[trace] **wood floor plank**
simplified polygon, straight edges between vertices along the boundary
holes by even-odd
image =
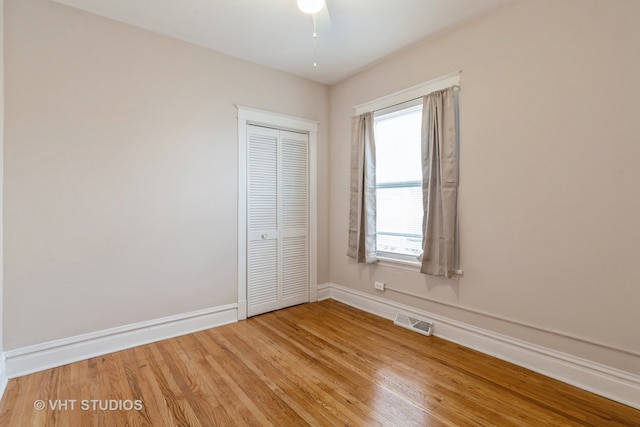
[[[436,337],[426,337],[396,326],[391,322],[330,300],[257,316],[241,322],[102,356],[10,380],[0,405],[0,426],[234,426],[334,426],[548,426],[640,426],[640,411],[631,408]],[[106,401],[142,401],[142,407],[132,410],[81,409],[80,400]],[[76,400],[75,408],[55,407],[55,402]],[[46,403],[41,411],[33,406],[38,399]]]
[[[248,353],[237,351],[225,341],[217,329],[206,331],[215,344],[215,347],[208,347],[212,351],[209,360],[218,364],[238,386],[243,393],[249,396],[262,414],[274,425],[305,425],[303,415],[290,405],[291,400],[286,397],[284,392],[279,385],[280,381],[276,382],[262,375],[251,360],[246,357]]]
[[[147,400],[140,409],[135,409],[140,419],[139,425],[147,426],[162,425],[164,419],[167,419],[169,414],[166,410],[166,406],[158,406],[156,398],[162,395],[154,392],[157,385],[153,376],[148,374],[149,371],[145,359],[140,359],[140,351],[123,351],[118,353],[125,370],[127,382],[132,393],[130,398],[134,401],[143,401],[144,396],[154,396]]]
[[[334,389],[328,389],[322,386],[329,383],[318,376],[316,372],[308,368],[309,361],[299,357],[294,359],[299,362],[292,366],[290,357],[292,353],[290,347],[288,354],[283,354],[282,347],[274,340],[269,340],[262,330],[252,336],[251,343],[245,342],[238,346],[243,352],[252,351],[252,347],[259,350],[260,357],[269,363],[264,363],[257,367],[253,365],[251,369],[263,378],[275,377],[280,379],[278,387],[280,396],[289,396],[293,394],[297,395],[297,400],[288,399],[287,404],[303,415],[306,421],[309,422],[309,411],[314,405],[300,406],[304,403],[308,403],[308,398],[325,412],[340,416],[354,424],[365,424],[367,417],[366,412],[356,404],[352,404],[353,398],[346,406],[343,397],[339,398],[332,396]],[[220,337],[231,345],[235,337],[231,336]],[[334,405],[326,405],[329,400]],[[304,393],[305,389],[311,393]],[[271,388],[277,387],[272,384]]]
[[[446,419],[454,419],[456,423],[471,423],[472,419],[467,419],[466,414],[473,414],[473,419],[483,419],[483,416],[497,422],[508,415],[487,410],[492,405],[475,405],[467,394],[469,384],[461,385],[460,372],[450,371],[443,381],[427,370],[416,371],[415,366],[424,362],[424,355],[412,359],[410,354],[404,352],[398,353],[396,344],[389,347],[387,352],[379,350],[385,348],[385,343],[392,341],[388,335],[380,336],[371,340],[372,334],[364,332],[367,337],[358,348],[361,355],[365,355],[367,360],[376,362],[371,366],[385,366],[385,368],[372,374],[378,385],[400,394],[417,405],[426,401],[435,413],[446,413]],[[426,387],[435,392],[431,395],[426,395],[418,391]],[[346,335],[342,340],[348,342],[354,338]],[[337,328],[333,333],[339,336],[342,332]],[[437,373],[443,377],[443,372],[439,369]],[[465,399],[460,398],[461,394],[465,394]],[[465,407],[456,407],[462,403]]]
[[[504,371],[504,362],[469,349],[432,337],[425,341],[409,339],[413,332],[403,329],[385,336],[385,340],[403,348],[403,356],[408,359],[411,354],[418,355],[419,359],[427,357],[438,362],[437,368],[439,373],[447,376],[436,381],[441,386],[461,384],[466,388],[472,387],[476,378],[480,382],[484,393],[465,394],[467,398],[481,397],[483,405],[496,407],[496,403],[510,404],[513,399],[533,399],[537,405],[523,407],[517,419],[531,422],[532,417],[539,422],[546,419],[548,425],[555,425],[559,419],[569,418],[578,423],[584,422],[589,412],[581,411],[573,416],[568,408],[574,407],[575,389],[571,387],[549,388],[548,378],[541,376],[531,376],[531,371],[512,365],[507,365],[511,368],[508,372]],[[365,321],[360,320],[360,326],[367,329],[366,335],[370,337],[381,330],[378,326],[376,317],[372,316]],[[594,425],[615,421],[600,412],[596,418],[592,421]],[[487,387],[495,391],[496,401],[493,405],[487,403],[487,399],[491,399],[492,393],[486,393]],[[353,321],[351,308],[344,306],[347,310],[344,321]],[[555,405],[563,408],[562,413],[558,416]],[[383,360],[390,366],[398,366],[389,360]],[[339,313],[334,313],[331,320],[341,317]],[[518,405],[511,405],[514,410],[518,411]],[[335,333],[339,334],[340,328],[336,327]],[[415,375],[422,375],[422,370]],[[411,365],[418,362],[414,360]]]
[[[340,370],[341,362],[339,358],[326,358],[322,351],[306,349],[309,341],[305,342],[301,330],[297,328],[287,329],[287,325],[275,319],[270,322],[261,322],[265,334],[271,334],[281,340],[289,340],[289,354],[293,354],[297,360],[305,360],[307,364],[316,366],[315,370],[325,377],[326,382],[330,384],[340,384],[340,387],[335,387],[338,393],[343,389],[347,391],[356,390],[360,393],[358,397],[352,394],[343,394],[342,398],[352,402],[359,402],[365,408],[369,405],[375,405],[383,421],[395,423],[402,422],[408,425],[421,425],[422,412],[412,411],[405,399],[397,400],[387,388],[371,387],[370,379],[374,372],[360,372],[358,376],[354,376],[353,367],[361,364],[361,359],[341,367],[349,370]],[[341,354],[344,359],[346,352],[341,348]],[[314,346],[322,346],[316,342]],[[328,347],[325,342],[324,347]],[[361,420],[361,425],[365,422]]]
[[[411,378],[415,379],[416,373],[415,369],[403,376],[398,376],[392,371],[405,364],[404,357],[399,357],[395,349],[389,347],[389,356],[385,362],[384,351],[378,351],[383,348],[387,338],[374,342],[373,346],[366,346],[367,339],[359,339],[360,345],[354,350],[349,344],[356,338],[351,331],[344,337],[342,327],[330,330],[317,329],[313,332],[319,340],[327,340],[323,347],[327,349],[332,347],[339,350],[335,359],[335,363],[344,363],[349,370],[364,369],[359,375],[364,378],[373,379],[379,394],[386,393],[380,400],[386,404],[378,405],[384,407],[391,401],[391,409],[401,414],[404,420],[407,409],[402,406],[409,403],[417,407],[423,412],[430,412],[436,419],[439,412],[452,412],[444,418],[449,419],[455,414],[455,423],[465,422],[470,423],[470,419],[464,420],[465,414],[473,412],[469,402],[465,403],[465,410],[457,409],[451,405],[441,405],[442,398],[437,396],[429,402],[423,393],[416,392],[417,388],[405,386],[402,383]],[[308,319],[297,319],[298,327],[305,328],[304,324]],[[479,418],[480,413],[484,408],[480,407],[475,409],[474,418]],[[396,394],[403,397],[399,402],[394,402],[392,394]],[[498,414],[491,419],[498,420],[502,415]],[[285,329],[281,324],[277,329]],[[367,366],[371,366],[371,370],[367,370]],[[300,330],[294,335],[299,336]],[[417,397],[420,401],[410,398]],[[384,366],[382,370],[377,367]],[[436,388],[440,384],[434,384]],[[402,391],[398,394],[398,388]],[[326,321],[323,326],[327,327]],[[426,409],[431,406],[432,410]]]
[[[176,426],[168,401],[171,397],[167,389],[161,385],[161,379],[157,377],[151,365],[152,361],[148,359],[148,346],[141,346],[128,351],[123,352],[129,359],[126,363],[130,366],[135,363],[138,369],[138,373],[133,373],[135,381],[140,385],[140,394],[136,397],[143,402],[143,410],[151,421],[153,426],[158,425]]]
[[[281,397],[290,408],[295,411],[310,425],[324,425],[320,422],[323,416],[321,412],[311,414],[297,403],[298,400],[304,401],[307,397],[301,389],[292,387],[288,377],[280,377],[280,372],[270,369],[269,363],[261,363],[257,365],[247,358],[244,358],[244,363],[251,373],[259,378],[264,384]],[[249,402],[248,407],[255,416],[257,418],[262,420],[260,425],[267,425],[272,424],[260,408],[253,403],[251,396],[243,391],[233,379],[219,364],[215,362],[214,357],[207,355],[207,359],[214,368],[216,373],[221,376],[242,402]],[[243,340],[241,346],[237,346],[238,352],[238,356],[242,357],[245,353],[254,356],[256,351],[254,346],[248,344]],[[272,378],[280,378],[277,384]],[[257,360],[262,359],[258,356]]]

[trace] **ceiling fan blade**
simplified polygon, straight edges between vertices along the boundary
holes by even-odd
[[[332,24],[330,15],[328,10],[328,6],[325,1],[324,7],[316,14],[317,31],[319,34],[329,32],[332,28]]]

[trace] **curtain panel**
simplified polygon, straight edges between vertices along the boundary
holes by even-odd
[[[458,156],[457,114],[455,99],[455,89],[452,87],[426,95],[423,99],[422,135],[421,149],[422,153],[423,183],[423,252],[418,258],[421,262],[421,273],[451,278],[458,266],[457,223]]]
[[[377,261],[376,250],[376,188],[375,165],[375,145],[373,113],[369,112],[356,117],[352,118],[351,144],[350,199],[348,246],[347,255],[360,263],[373,263]]]

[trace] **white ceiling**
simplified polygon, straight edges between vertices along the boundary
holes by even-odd
[[[403,48],[442,30],[470,19],[510,0],[326,0],[329,18],[325,9],[320,13],[317,44],[317,68],[313,68],[312,18],[299,11],[294,0],[53,0],[67,5],[173,37],[242,59],[327,84],[335,83],[357,72]]]

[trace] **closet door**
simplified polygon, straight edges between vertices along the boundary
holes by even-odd
[[[279,309],[278,292],[278,188],[278,130],[253,126],[248,126],[247,138],[248,148],[248,201],[247,205],[248,223],[247,286],[248,316]]]
[[[309,301],[308,198],[308,135],[249,125],[247,129],[248,188],[247,279],[247,314],[250,316]]]
[[[309,301],[309,283],[308,218],[308,135],[297,133],[281,131],[281,171],[280,175],[281,237],[281,264],[282,306],[287,307]]]

